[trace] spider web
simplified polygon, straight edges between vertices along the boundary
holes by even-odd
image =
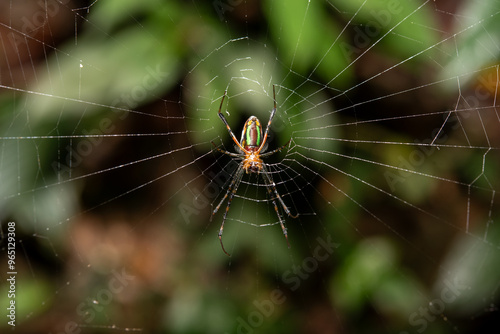
[[[9,297],[8,284],[1,292],[2,306],[16,300],[16,329],[25,332],[215,332],[368,332],[383,325],[382,332],[415,333],[444,331],[465,332],[488,325],[497,314],[499,238],[498,213],[500,116],[498,111],[499,55],[498,21],[500,8],[496,1],[349,1],[260,2],[230,1],[165,3],[153,0],[140,3],[103,0],[85,3],[49,0],[34,4],[10,1],[2,5],[0,91],[0,192],[2,244],[2,281],[15,276],[15,297]],[[238,139],[246,118],[254,114],[266,125],[273,107],[273,84],[276,89],[277,110],[269,135],[267,152],[290,142],[290,146],[264,160],[280,196],[295,218],[288,217],[280,203],[276,206],[288,230],[289,250],[274,207],[275,194],[268,194],[262,175],[245,174],[228,210],[223,237],[230,259],[222,252],[217,236],[227,204],[227,198],[210,222],[211,213],[224,198],[239,162],[215,150],[212,143],[227,151],[238,152],[217,114],[224,91],[228,93],[221,110]],[[15,269],[8,268],[8,232],[15,223]],[[10,328],[7,319],[0,326]]]

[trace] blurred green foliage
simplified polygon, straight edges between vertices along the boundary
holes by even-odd
[[[448,43],[448,48],[447,52],[453,52],[459,54],[459,57],[452,58],[444,69],[442,73],[443,78],[450,78],[453,74],[464,78],[464,80],[475,80],[479,71],[486,66],[498,64],[499,52],[497,46],[500,42],[500,37],[497,33],[500,28],[500,21],[497,19],[489,19],[500,10],[500,3],[497,1],[475,1],[473,2],[464,2],[462,11],[465,15],[464,20],[460,20],[460,23],[456,25],[456,31],[460,33],[454,36],[452,43]],[[453,82],[450,82],[451,89],[456,89]]]
[[[475,72],[497,62],[499,53],[476,52],[481,46],[498,41],[498,19],[489,19],[488,13],[499,13],[498,3],[490,0],[463,7],[460,17],[471,17],[467,32],[442,44],[431,2],[421,9],[422,1],[389,2],[385,1],[279,1],[245,2],[227,10],[221,22],[211,2],[104,0],[94,3],[79,24],[77,36],[62,42],[36,65],[36,80],[28,82],[27,93],[0,98],[1,133],[5,137],[54,136],[54,138],[2,141],[1,190],[3,216],[16,220],[25,235],[50,233],[50,242],[42,247],[48,257],[57,257],[53,249],[68,251],[68,258],[81,256],[78,249],[71,255],[71,219],[93,210],[83,205],[84,189],[100,186],[81,176],[97,172],[88,165],[75,163],[70,174],[62,177],[53,161],[65,162],[68,146],[75,147],[84,140],[77,135],[102,128],[101,120],[112,119],[115,133],[143,133],[136,115],[150,115],[168,136],[168,147],[157,144],[112,147],[116,150],[165,153],[192,147],[190,153],[169,161],[179,182],[166,201],[152,209],[161,211],[166,222],[181,222],[174,195],[190,200],[206,165],[216,161],[214,169],[224,167],[219,157],[202,160],[212,148],[211,139],[232,152],[231,140],[216,114],[223,94],[229,92],[222,108],[236,135],[250,112],[266,122],[273,106],[272,85],[276,84],[278,109],[273,130],[277,145],[290,139],[303,150],[292,151],[293,167],[304,171],[303,183],[317,190],[307,194],[308,203],[293,203],[298,207],[323,203],[297,222],[290,220],[289,227],[292,249],[287,250],[279,225],[259,228],[230,219],[224,237],[234,257],[228,260],[221,252],[215,232],[221,219],[220,213],[208,228],[208,215],[198,214],[190,225],[178,228],[188,241],[181,264],[156,268],[158,276],[172,269],[167,283],[159,286],[144,281],[140,284],[140,297],[122,302],[139,314],[133,318],[145,332],[194,333],[232,332],[256,310],[255,302],[267,301],[274,288],[284,292],[286,303],[275,308],[257,329],[263,332],[307,332],[306,327],[336,323],[335,331],[378,332],[409,327],[408,316],[433,298],[433,282],[442,281],[440,274],[428,273],[428,266],[440,266],[427,259],[406,259],[414,242],[422,246],[445,243],[429,233],[426,240],[411,240],[413,231],[404,234],[405,226],[375,228],[368,212],[379,212],[385,222],[400,216],[398,224],[409,224],[415,211],[400,209],[427,205],[437,188],[437,180],[413,174],[405,179],[405,186],[394,193],[402,199],[383,211],[379,193],[358,180],[379,186],[384,182],[380,167],[359,160],[342,158],[342,154],[397,167],[397,157],[411,155],[411,149],[404,146],[374,147],[340,143],[333,138],[356,138],[358,128],[340,128],[338,124],[358,123],[355,105],[367,100],[363,94],[389,95],[403,88],[385,91],[373,84],[368,92],[358,92],[353,88],[368,78],[357,58],[369,50],[392,66],[401,62],[416,76],[435,60],[458,51],[460,56],[447,60],[441,75],[457,88],[457,77],[473,78]],[[484,241],[458,241],[449,258],[451,273],[464,271],[470,284],[484,288],[479,293],[464,294],[449,308],[466,319],[481,309],[483,298],[494,290],[499,278],[497,249]],[[37,275],[26,275],[18,301],[28,306],[18,316],[73,311],[81,295],[58,308],[55,302],[45,304],[55,289],[43,269],[35,268]],[[342,245],[293,291],[281,276],[298,268],[316,247],[316,236],[332,235]],[[431,175],[477,175],[482,166],[469,164],[483,160],[477,156],[458,157],[439,151],[432,158],[442,164],[429,163],[418,171]],[[416,136],[411,126],[400,131],[376,122],[369,131],[372,141],[391,140],[410,142],[420,134],[428,135],[429,127]],[[126,322],[127,315],[116,301],[87,328],[89,332],[109,332],[112,321],[106,316]],[[236,201],[230,210],[244,217],[259,217],[263,223],[275,214],[272,208]],[[98,166],[97,173],[124,163],[119,160]],[[73,268],[49,273],[59,278],[79,271]],[[496,224],[491,226],[488,240],[498,240]],[[487,159],[488,173],[497,169],[496,159]],[[250,14],[254,5],[260,15],[242,19],[241,12]],[[101,286],[90,279],[85,293]],[[149,110],[160,100],[162,110],[156,114]],[[199,159],[195,169],[178,168]],[[384,118],[382,108],[372,110],[376,117]],[[157,174],[145,166],[140,175]],[[128,117],[129,124],[121,125],[121,116]],[[384,329],[374,329],[381,320],[385,323]],[[483,177],[478,183],[483,187],[489,186]],[[101,145],[102,155],[112,155]],[[374,60],[365,67],[381,65]],[[331,320],[333,308],[339,319]],[[413,260],[413,271],[406,269]],[[467,240],[469,233],[459,230]],[[378,320],[370,317],[374,309]],[[177,131],[187,136],[176,138]],[[346,170],[358,179],[347,177]]]

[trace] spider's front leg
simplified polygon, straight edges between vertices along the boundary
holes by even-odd
[[[238,158],[242,158],[242,155],[240,154],[229,152],[222,149],[216,146],[216,145],[212,140],[211,142],[215,149],[221,153],[228,155],[232,157]]]
[[[229,134],[237,146],[240,150],[245,151],[245,150],[241,145],[236,138],[229,125],[222,112],[221,112],[224,100],[227,94],[227,91],[225,91],[223,96],[221,102],[218,112],[218,115],[221,120],[225,125],[227,129]]]

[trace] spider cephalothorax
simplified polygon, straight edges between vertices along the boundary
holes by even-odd
[[[292,215],[290,211],[279,194],[274,183],[267,167],[262,158],[269,156],[282,150],[290,143],[291,139],[283,146],[269,152],[263,153],[267,147],[267,141],[268,135],[272,121],[277,109],[276,105],[275,88],[273,84],[274,107],[271,113],[265,132],[263,133],[261,124],[258,118],[254,116],[249,117],[245,123],[240,141],[238,142],[227,121],[221,111],[222,107],[227,91],[224,94],[219,109],[218,114],[220,118],[225,125],[239,153],[228,152],[219,148],[212,142],[218,151],[232,157],[242,159],[234,175],[226,193],[212,213],[211,220],[229,195],[229,198],[218,235],[223,251],[228,255],[224,248],[222,241],[223,228],[230,205],[233,198],[242,179],[244,173],[256,173],[262,175],[277,215],[286,240],[289,248],[287,233],[282,216],[279,212],[278,206],[275,201],[278,200],[288,216],[295,218],[299,215]]]

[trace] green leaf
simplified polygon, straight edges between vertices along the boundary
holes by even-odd
[[[436,27],[430,6],[421,4],[422,2],[412,0],[408,1],[384,0],[363,1],[363,0],[346,1],[334,0],[334,5],[344,16],[346,20],[351,20],[355,25],[350,33],[350,51],[353,58],[360,56],[367,49],[373,47],[385,53],[404,59],[408,59],[425,50],[436,44],[438,39],[433,27]]]
[[[341,46],[344,38],[333,17],[328,17],[320,2],[314,1],[287,1],[283,0],[273,1],[267,0],[264,7],[270,26],[271,31],[274,35],[279,48],[279,57],[286,60],[286,64],[295,71],[305,74],[316,73],[328,81],[333,81],[336,86],[345,86],[350,80],[352,76],[351,69],[347,67],[349,60],[342,52]]]
[[[445,67],[442,72],[442,78],[448,78],[455,76],[466,76],[461,83],[463,86],[467,80],[471,80],[477,76],[477,71],[489,65],[496,65],[500,56],[500,51],[498,47],[500,43],[500,3],[497,1],[475,1],[471,2],[465,2],[461,11],[457,13],[457,17],[463,18],[455,28],[457,35],[447,43],[449,51],[446,51],[454,56]],[[457,85],[455,81],[450,81],[450,87],[455,90]]]
[[[130,0],[109,0],[107,1],[97,2],[91,12],[91,14],[88,19],[91,22],[101,30],[109,33],[114,28],[123,22],[129,21],[133,17],[153,13],[158,7],[158,0],[144,0],[140,1]],[[171,3],[171,6],[177,4]]]

